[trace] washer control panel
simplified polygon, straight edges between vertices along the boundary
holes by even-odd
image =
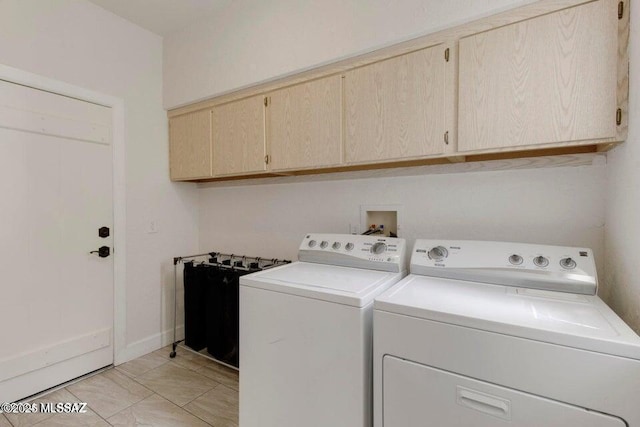
[[[593,253],[590,249],[584,248],[502,242],[472,241],[424,240],[417,239],[412,252],[410,272],[416,274],[490,283],[594,295],[597,289],[597,277]]]
[[[298,258],[302,261],[363,268],[368,268],[389,271],[406,271],[406,243],[404,239],[386,237],[382,236],[374,236],[343,234],[306,234],[299,248]]]

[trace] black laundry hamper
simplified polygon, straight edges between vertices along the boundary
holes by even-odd
[[[185,309],[185,344],[194,350],[199,351],[206,347],[208,353],[216,359],[235,367],[239,367],[239,280],[241,276],[253,272],[203,264],[197,265],[187,262],[184,269]]]
[[[207,284],[210,267],[203,265],[194,265],[193,261],[184,263],[184,302],[185,324],[185,344],[194,350],[199,351],[206,347],[207,343],[206,329],[207,293]]]
[[[206,334],[207,350],[214,358],[237,367],[238,363],[239,341],[239,291],[238,272],[231,270],[219,270],[215,275],[215,279],[207,289],[207,303],[208,309],[206,314],[207,328]]]

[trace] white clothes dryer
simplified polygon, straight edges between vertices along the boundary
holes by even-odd
[[[593,253],[589,249],[495,242],[417,240],[412,253],[410,275],[376,299],[374,314],[374,427],[472,426],[555,427],[577,426],[586,427],[640,426],[640,338],[596,295],[597,279]]]
[[[406,276],[406,252],[404,239],[374,236],[309,234],[303,240],[299,249],[298,262],[240,277],[240,412],[239,423],[241,427],[369,427],[372,423],[372,344],[373,299]]]

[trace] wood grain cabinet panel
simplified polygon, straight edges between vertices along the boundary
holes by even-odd
[[[618,22],[616,1],[600,0],[569,8],[463,38],[459,45],[459,120],[458,151],[491,150],[502,148],[616,138],[616,82]]]
[[[345,118],[346,124],[345,149],[346,163],[367,163],[381,161],[416,158],[443,153],[445,148],[444,135],[446,131],[446,111],[445,96],[454,98],[454,94],[445,94],[446,72],[445,45],[438,45],[345,72]]]
[[[272,171],[295,170],[339,165],[342,160],[342,79],[339,74],[286,88],[274,92],[269,96],[268,117],[269,147]]]
[[[209,178],[212,174],[211,131],[211,125],[210,110],[202,110],[174,117],[169,120],[170,158],[170,175],[172,180],[183,180]]]
[[[266,167],[265,157],[266,153],[265,142],[265,125],[264,96],[256,96],[213,107],[212,114],[213,176],[236,175],[265,171]]]

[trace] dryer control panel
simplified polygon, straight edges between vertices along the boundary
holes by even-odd
[[[305,236],[299,248],[298,259],[302,261],[350,267],[371,269],[384,271],[399,272],[406,270],[406,243],[404,239],[387,237],[344,234],[316,234],[312,233]]]
[[[412,251],[410,272],[414,274],[512,286],[593,295],[597,293],[597,276],[593,253],[590,249],[570,247],[502,242],[475,241],[426,240],[418,239]]]

